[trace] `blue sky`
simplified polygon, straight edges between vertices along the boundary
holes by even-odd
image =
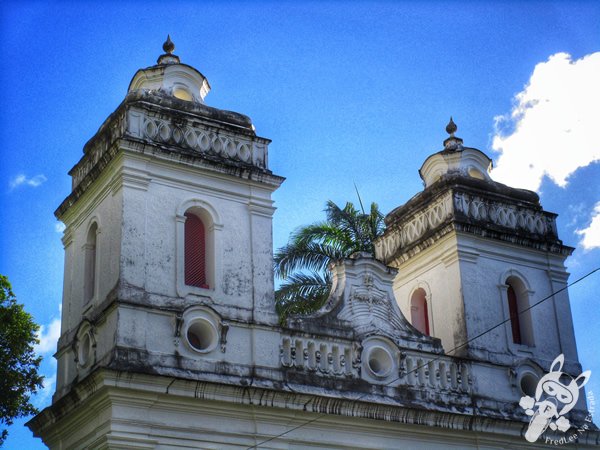
[[[600,5],[596,2],[297,2],[174,2],[4,2],[0,8],[2,106],[0,110],[0,203],[0,273],[8,275],[18,298],[44,327],[40,351],[45,357],[42,369],[51,382],[55,368],[52,359],[60,313],[63,256],[60,228],[52,213],[71,189],[67,172],[82,156],[82,147],[125,96],[130,79],[138,68],[154,65],[168,32],[182,61],[199,69],[212,83],[206,104],[250,115],[260,136],[271,138],[270,169],[288,179],[275,195],[274,247],[281,247],[295,227],[321,219],[325,200],[356,201],[354,182],[366,202],[376,201],[386,213],[423,189],[417,170],[428,155],[441,149],[449,116],[453,116],[466,145],[479,148],[495,159],[498,177],[509,184],[538,190],[545,209],[558,213],[559,234],[566,244],[578,248],[567,264],[573,281],[600,264],[600,144],[589,123],[600,124],[599,66],[600,38]],[[593,371],[588,387],[600,397],[600,362],[595,353],[600,335],[599,272],[570,290],[574,322],[582,366]],[[11,429],[7,449],[44,448],[19,421]],[[35,401],[43,407],[50,399],[44,392]]]

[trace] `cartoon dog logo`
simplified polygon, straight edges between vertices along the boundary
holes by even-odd
[[[519,405],[525,409],[526,414],[532,416],[525,437],[529,442],[535,442],[549,426],[552,430],[567,431],[571,425],[568,419],[564,417],[577,403],[579,396],[579,391],[588,381],[591,375],[589,370],[584,372],[574,379],[569,375],[561,371],[564,364],[564,355],[560,354],[553,362],[550,371],[540,379],[536,387],[535,398],[526,395],[520,399]]]

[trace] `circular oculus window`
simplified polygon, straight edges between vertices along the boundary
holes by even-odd
[[[378,346],[371,348],[368,354],[367,365],[371,372],[376,376],[382,378],[387,377],[390,373],[394,365],[392,356],[388,350],[383,347]]]
[[[218,339],[218,333],[215,325],[208,320],[203,318],[199,318],[194,320],[193,320],[187,328],[185,336],[190,347],[194,350],[201,353],[206,353],[211,351],[216,347]]]
[[[525,372],[521,377],[520,381],[519,386],[521,390],[522,394],[532,397],[534,397],[539,379],[536,375],[530,372]]]

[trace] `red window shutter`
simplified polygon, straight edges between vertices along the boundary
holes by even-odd
[[[195,214],[186,213],[185,230],[184,229],[185,241],[185,247],[184,251],[185,259],[185,284],[203,288],[208,288],[206,277],[206,244],[204,224]]]
[[[507,292],[509,311],[513,340],[514,343],[518,344],[522,344],[521,335],[521,331],[518,310],[517,299],[516,294],[512,286],[509,285]]]

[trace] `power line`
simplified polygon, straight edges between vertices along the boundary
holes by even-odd
[[[430,361],[416,367],[402,376],[406,376],[424,367],[432,362],[436,361],[464,347],[473,341],[503,325],[512,320],[509,318],[498,323],[492,327],[453,348],[444,354],[435,357]],[[538,305],[585,279],[600,270],[599,266],[573,282],[554,292],[530,306],[518,312],[518,316]],[[261,445],[283,436],[305,426],[315,422],[325,416],[325,413],[319,413],[316,417],[283,432],[277,435],[271,437],[246,449],[249,450],[257,448]],[[367,394],[363,394],[351,401],[353,403],[358,401],[365,397]],[[399,380],[402,377],[397,377],[384,385],[387,386]]]

